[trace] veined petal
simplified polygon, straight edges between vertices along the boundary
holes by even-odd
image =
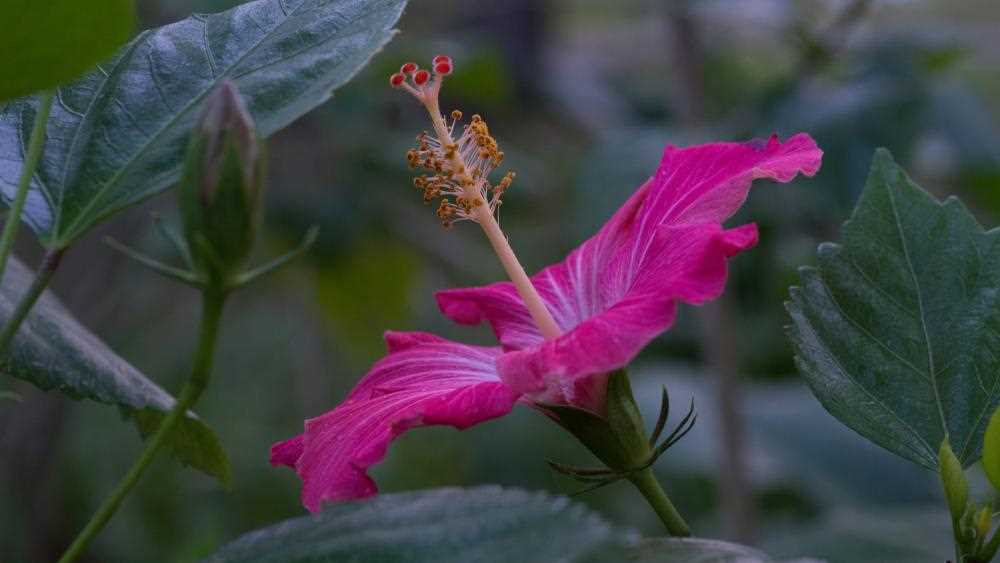
[[[602,287],[599,265],[606,264],[627,242],[626,237],[647,194],[652,178],[632,195],[595,236],[573,251],[566,260],[548,267],[532,277],[532,282],[563,332],[569,330],[588,317],[601,311],[609,297],[606,293],[610,288]],[[508,350],[522,349],[540,343],[543,338],[512,283],[500,282],[481,287],[437,291],[436,298],[440,309],[445,316],[460,324],[473,325],[488,321],[501,344]]]
[[[424,333],[386,333],[390,353],[372,368],[341,405],[321,416],[307,421],[304,434],[272,446],[271,464],[293,465],[303,482],[302,503],[311,511],[318,511],[323,503],[366,497],[378,492],[375,483],[367,474],[367,469],[383,459],[391,441],[410,428],[431,425],[447,425],[460,429],[507,414],[520,396],[500,381],[495,367],[501,349],[464,345]]]
[[[789,138],[783,144],[775,134],[766,140],[758,139],[743,143],[715,143],[686,148],[667,147],[651,186],[649,195],[641,214],[656,224],[691,224],[711,222],[722,223],[736,212],[745,200],[752,181],[758,179],[769,179],[784,183],[791,181],[800,173],[812,177],[821,165],[822,152],[809,135],[800,133]]]
[[[497,360],[501,378],[510,387],[535,402],[576,405],[602,415],[604,410],[602,376],[627,365],[646,344],[673,324],[678,300],[697,305],[716,298],[722,293],[727,275],[726,259],[756,244],[756,229],[753,224],[725,231],[718,225],[698,225],[661,227],[649,248],[645,265],[625,295],[604,312],[592,316],[561,336],[524,349],[506,353]],[[629,259],[629,252],[623,251],[610,263]]]
[[[765,178],[787,183],[799,173],[809,176],[815,174],[821,163],[822,152],[808,135],[798,134],[781,143],[776,137],[744,143],[716,143],[681,149],[667,146],[657,173],[638,190],[595,236],[576,249],[562,262],[546,268],[531,279],[562,331],[570,331],[588,319],[609,310],[628,294],[646,266],[657,233],[666,226],[719,225],[733,214],[745,200],[753,180]],[[512,284],[505,282],[482,287],[443,291],[437,294],[439,307],[445,315],[462,324],[476,324],[488,320],[502,345],[510,351],[538,345],[543,339]]]

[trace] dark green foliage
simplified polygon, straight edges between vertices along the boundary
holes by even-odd
[[[117,406],[128,416],[133,417],[143,436],[150,434],[175,403],[174,398],[119,356],[73,317],[54,296],[45,292],[22,325],[12,344],[9,357],[2,368],[7,374],[30,382],[44,390],[56,389],[76,399],[86,399]],[[169,446],[181,461],[218,478],[226,484],[230,478],[230,468],[225,454],[212,431],[194,413],[189,413],[169,441]],[[0,296],[0,323],[6,322],[17,303],[18,298],[30,284],[32,273],[13,256],[9,262]]]
[[[110,61],[77,82],[61,88],[48,124],[46,150],[32,184],[23,218],[48,248],[65,248],[92,226],[118,211],[170,187],[178,180],[188,135],[209,93],[224,80],[232,80],[243,96],[262,136],[270,135],[328,99],[331,91],[349,81],[393,35],[392,28],[404,8],[405,0],[256,0],[219,14],[199,15],[141,34]],[[37,99],[23,99],[10,103],[0,114],[0,160],[8,161],[0,171],[0,186],[14,186],[34,113],[39,105]]]
[[[446,561],[486,563],[515,561],[527,563],[627,561],[637,563],[767,563],[773,561],[754,549],[719,541],[694,539],[662,539],[639,541],[633,532],[616,529],[588,509],[565,498],[491,486],[464,489],[451,488],[379,496],[374,499],[332,506],[317,515],[293,519],[244,535],[201,563],[319,563],[323,562],[436,563]]]
[[[940,203],[910,180],[886,150],[877,151],[866,187],[850,220],[844,225],[842,244],[825,243],[819,247],[819,267],[801,269],[802,287],[792,288],[788,308],[794,322],[789,331],[801,371],[824,406],[841,421],[880,446],[932,470],[938,465],[938,447],[947,435],[963,467],[973,463],[980,455],[983,432],[1000,396],[1000,363],[994,351],[1000,343],[1000,237],[996,231],[985,232],[955,197]]]

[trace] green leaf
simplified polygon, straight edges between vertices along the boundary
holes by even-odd
[[[45,152],[32,183],[23,217],[48,248],[64,248],[94,225],[118,211],[170,187],[178,180],[187,138],[207,96],[223,79],[235,82],[263,136],[270,135],[328,99],[332,90],[346,83],[394,34],[393,28],[407,0],[256,0],[218,14],[193,16],[182,21],[142,33],[111,60],[77,82],[61,88],[48,125]],[[23,148],[38,101],[24,98],[8,105],[0,116],[0,186],[5,202],[10,200],[23,158]]]
[[[560,497],[490,486],[467,489],[441,489],[421,492],[381,495],[370,500],[330,506],[320,514],[288,520],[247,534],[224,547],[203,563],[317,563],[321,561],[436,563],[446,561],[474,561],[478,563],[576,561],[587,555],[631,536],[627,534],[616,534],[606,522],[582,506]]]
[[[3,66],[0,72],[0,101],[27,95],[44,89],[48,89],[77,78],[100,61],[113,54],[114,50],[129,38],[135,23],[133,0],[47,0],[43,2],[28,0],[4,0],[0,5],[0,12],[7,24],[0,36],[0,53],[4,54]]]
[[[56,389],[76,399],[87,399],[120,407],[123,413],[133,418],[143,436],[150,434],[175,403],[171,396],[116,354],[96,336],[79,323],[52,294],[45,292],[20,328],[12,344],[9,357],[3,367],[5,373],[30,382],[44,390]],[[188,413],[175,430],[168,443],[175,455],[183,462],[219,479],[228,486],[231,473],[226,455],[211,430],[194,413]],[[20,296],[31,283],[32,273],[15,258],[11,256],[0,295],[0,324],[9,318]]]
[[[982,460],[982,465],[989,480],[995,489],[1000,491],[1000,407],[992,415],[984,436],[984,442]]]
[[[446,561],[489,563],[609,562],[656,563],[773,563],[772,559],[751,548],[718,541],[694,539],[660,539],[639,541],[635,532],[614,528],[588,509],[565,498],[490,485],[466,489],[450,488],[382,495],[369,500],[333,505],[316,515],[287,520],[247,534],[224,547],[201,563],[317,563],[321,562],[436,563]]]
[[[801,372],[824,407],[843,423],[884,448],[932,470],[938,467],[938,445],[948,436],[963,467],[978,459],[987,420],[1000,401],[1000,311],[1000,236],[996,230],[985,232],[955,197],[941,203],[915,185],[884,148],[876,152],[869,179],[850,220],[843,226],[843,244],[825,243],[819,247],[819,268],[801,268],[802,287],[793,287],[787,307],[794,323],[788,328]]]
[[[635,563],[775,563],[775,561],[760,551],[741,545],[717,540],[693,538],[671,538],[667,539],[648,539],[627,550],[628,557],[619,560]],[[807,560],[796,560],[800,563],[807,563]]]

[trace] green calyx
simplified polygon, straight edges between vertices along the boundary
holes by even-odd
[[[609,375],[607,387],[607,416],[603,417],[584,409],[561,405],[543,405],[544,409],[554,415],[559,423],[585,445],[597,458],[607,465],[607,469],[593,470],[577,470],[561,464],[550,462],[550,466],[562,473],[572,476],[592,477],[596,475],[604,475],[613,482],[650,467],[659,457],[691,430],[697,418],[692,405],[677,427],[661,442],[657,444],[666,425],[670,409],[669,395],[664,387],[662,396],[660,414],[651,436],[647,438],[643,419],[634,399],[627,373],[622,369]]]
[[[634,399],[627,373],[622,369],[608,375],[607,392],[607,414],[603,417],[582,408],[562,405],[542,405],[543,409],[553,416],[559,424],[572,434],[607,466],[603,468],[580,468],[549,461],[549,466],[555,471],[587,485],[578,494],[591,491],[625,479],[637,487],[657,513],[671,534],[677,536],[690,535],[689,529],[653,476],[651,467],[666,451],[690,431],[696,420],[693,404],[681,421],[667,437],[659,441],[668,420],[670,407],[667,391],[663,390],[660,413],[652,434],[647,438],[642,417]]]

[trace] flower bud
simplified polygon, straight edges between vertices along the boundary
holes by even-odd
[[[223,83],[209,96],[202,114],[192,134],[180,188],[180,203],[184,226],[184,232],[198,274],[211,284],[226,285],[248,258],[254,242],[259,221],[264,178],[263,141],[257,137],[252,119],[242,102],[234,84],[228,81]]]
[[[953,522],[960,522],[967,509],[969,493],[969,487],[961,464],[951,449],[947,436],[939,447],[939,473],[945,494],[946,499]]]

